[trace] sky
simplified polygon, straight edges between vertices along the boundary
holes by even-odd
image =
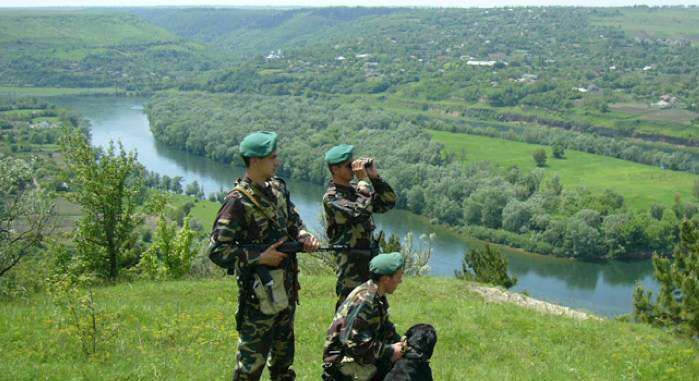
[[[664,5],[699,5],[699,0],[605,0],[599,1],[563,0],[424,0],[386,0],[382,1],[370,0],[198,0],[60,0],[0,0],[0,7],[17,7],[94,6],[233,6],[338,6],[403,6],[456,7],[491,7],[514,6],[549,6],[553,5],[562,6],[628,6],[640,4],[653,6]]]

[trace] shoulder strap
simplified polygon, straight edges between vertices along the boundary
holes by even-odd
[[[237,184],[234,190],[238,191],[251,201],[262,214],[278,229],[282,230],[277,221],[271,216],[269,214],[266,209],[262,207],[262,206],[252,192],[244,188]]]

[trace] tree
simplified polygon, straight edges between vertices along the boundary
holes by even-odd
[[[563,145],[559,144],[554,144],[552,148],[552,154],[554,158],[559,159],[563,159],[565,156],[565,149]]]
[[[175,193],[178,194],[182,194],[183,192],[183,185],[182,187],[183,178],[180,176],[176,176],[171,179],[170,186],[170,190]]]
[[[203,199],[204,195],[204,193],[201,187],[197,181],[196,180],[187,185],[185,190],[185,194],[191,196],[196,197],[200,199]]]
[[[396,252],[401,251],[401,243],[399,238],[397,234],[391,234],[388,240],[385,239],[384,235],[381,235],[380,246],[383,252]]]
[[[33,176],[31,165],[23,160],[0,155],[0,277],[17,265],[20,261],[43,241],[46,234],[52,227],[52,217],[55,205],[49,194],[38,186]]]
[[[161,215],[158,222],[152,243],[149,247],[143,254],[139,262],[138,267],[145,275],[152,279],[164,280],[165,279],[178,279],[190,273],[193,256],[196,254],[192,247],[192,241],[195,234],[190,227],[191,216],[187,215],[184,219],[182,227],[179,231],[176,231],[176,225],[167,221],[165,217]]]
[[[680,331],[695,337],[699,334],[699,231],[696,223],[685,219],[682,223],[680,229],[680,241],[674,251],[673,259],[657,255],[653,256],[654,275],[660,284],[660,291],[656,302],[652,302],[652,292],[644,290],[640,284],[636,286],[633,297],[634,305],[634,316],[639,321],[660,326],[673,327]]]
[[[532,154],[532,156],[535,162],[537,167],[542,167],[546,166],[547,155],[546,154],[545,150],[543,148],[535,150]]]
[[[503,228],[512,232],[519,233],[526,231],[533,214],[531,207],[524,202],[515,199],[510,201],[502,211],[502,224]]]
[[[465,252],[462,263],[462,270],[454,272],[457,278],[492,284],[509,288],[515,285],[517,281],[516,277],[508,275],[508,260],[502,255],[501,251],[486,244],[483,249],[472,249]]]
[[[560,177],[557,172],[556,174],[550,178],[547,184],[547,188],[550,193],[557,196],[561,195],[561,194],[563,190],[563,186],[560,181]]]
[[[112,142],[105,151],[92,148],[84,135],[76,133],[68,133],[61,138],[61,150],[65,156],[68,176],[72,187],[75,191],[66,195],[69,199],[82,207],[82,214],[75,233],[79,256],[87,269],[112,280],[116,279],[123,259],[127,258],[134,243],[134,229],[142,222],[142,217],[135,211],[143,188],[142,180],[138,175],[140,167],[133,152],[126,152],[120,143],[117,150]]]

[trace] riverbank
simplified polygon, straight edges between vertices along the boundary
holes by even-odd
[[[439,339],[431,364],[437,380],[477,379],[482,380],[634,379],[639,380],[696,379],[699,375],[699,351],[694,343],[649,326],[609,320],[579,320],[537,312],[509,303],[493,303],[470,291],[467,283],[454,279],[426,277],[422,278],[406,278],[395,294],[389,296],[392,318],[401,332],[417,322],[429,322],[437,328]],[[98,340],[98,353],[90,358],[83,357],[78,343],[69,337],[70,328],[63,324],[48,296],[40,294],[27,299],[6,302],[0,312],[0,342],[4,342],[0,362],[7,365],[1,378],[10,380],[53,379],[178,379],[207,380],[228,378],[232,374],[237,335],[234,329],[234,313],[237,303],[235,282],[230,278],[215,280],[125,283],[95,289],[95,303],[104,325],[98,326],[104,336]],[[334,278],[330,276],[310,276],[302,274],[301,302],[296,320],[297,352],[295,364],[300,380],[318,380],[324,335],[332,316]]]
[[[131,96],[135,95],[130,92],[126,92],[112,87],[90,88],[77,88],[55,87],[34,87],[12,86],[0,86],[0,95],[3,96],[30,97],[47,97],[66,96],[89,95],[94,96],[98,95],[111,96]]]

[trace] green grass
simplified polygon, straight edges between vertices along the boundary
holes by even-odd
[[[56,46],[89,47],[97,47],[119,45],[128,45],[148,43],[155,41],[173,41],[178,39],[175,35],[146,22],[136,16],[125,13],[113,12],[106,12],[102,13],[92,10],[37,10],[33,12],[26,10],[1,10],[0,15],[0,44],[48,44]]]
[[[699,42],[699,9],[690,9],[676,8],[668,9],[646,8],[621,8],[617,10],[622,14],[612,17],[599,17],[593,21],[601,25],[617,27],[632,35],[668,38],[683,38],[692,40],[695,45]]]
[[[699,378],[699,350],[694,342],[648,326],[614,321],[581,321],[541,314],[512,305],[492,304],[468,292],[464,283],[454,279],[408,278],[390,298],[392,318],[401,332],[417,322],[430,322],[438,330],[438,342],[432,361],[436,380],[554,380],[569,379],[592,380],[686,380]],[[15,380],[58,379],[142,380],[206,380],[230,378],[235,364],[234,357],[237,335],[233,325],[237,290],[232,279],[221,280],[125,283],[96,290],[95,298],[99,310],[118,317],[115,333],[109,341],[100,343],[97,355],[89,359],[84,357],[74,341],[62,333],[57,323],[55,308],[47,295],[40,294],[24,300],[4,301],[0,314],[0,363],[4,364],[0,379]],[[332,316],[334,279],[330,276],[302,276],[301,302],[296,317],[296,367],[300,380],[318,380],[324,336]]]
[[[99,94],[110,95],[114,94],[115,90],[113,87],[87,88],[73,88],[51,87],[29,87],[7,86],[0,86],[0,95],[19,96],[53,96],[76,95],[95,95]]]
[[[172,208],[180,207],[187,202],[193,202],[195,206],[191,209],[190,213],[193,219],[197,220],[200,224],[206,228],[208,228],[214,219],[221,205],[219,203],[206,200],[197,200],[193,197],[185,195],[168,193],[168,202]]]
[[[565,188],[584,186],[591,190],[601,191],[611,189],[623,195],[628,206],[635,209],[644,209],[655,203],[670,205],[674,204],[674,197],[677,192],[686,200],[690,200],[692,187],[697,176],[689,173],[666,170],[619,159],[570,150],[566,150],[566,158],[561,160],[552,158],[551,148],[539,145],[516,142],[495,138],[430,130],[429,132],[435,141],[444,145],[446,151],[456,154],[459,159],[463,153],[464,164],[487,160],[505,169],[514,165],[526,171],[536,168],[531,153],[536,149],[545,147],[548,157],[545,169],[547,176],[558,173]]]

